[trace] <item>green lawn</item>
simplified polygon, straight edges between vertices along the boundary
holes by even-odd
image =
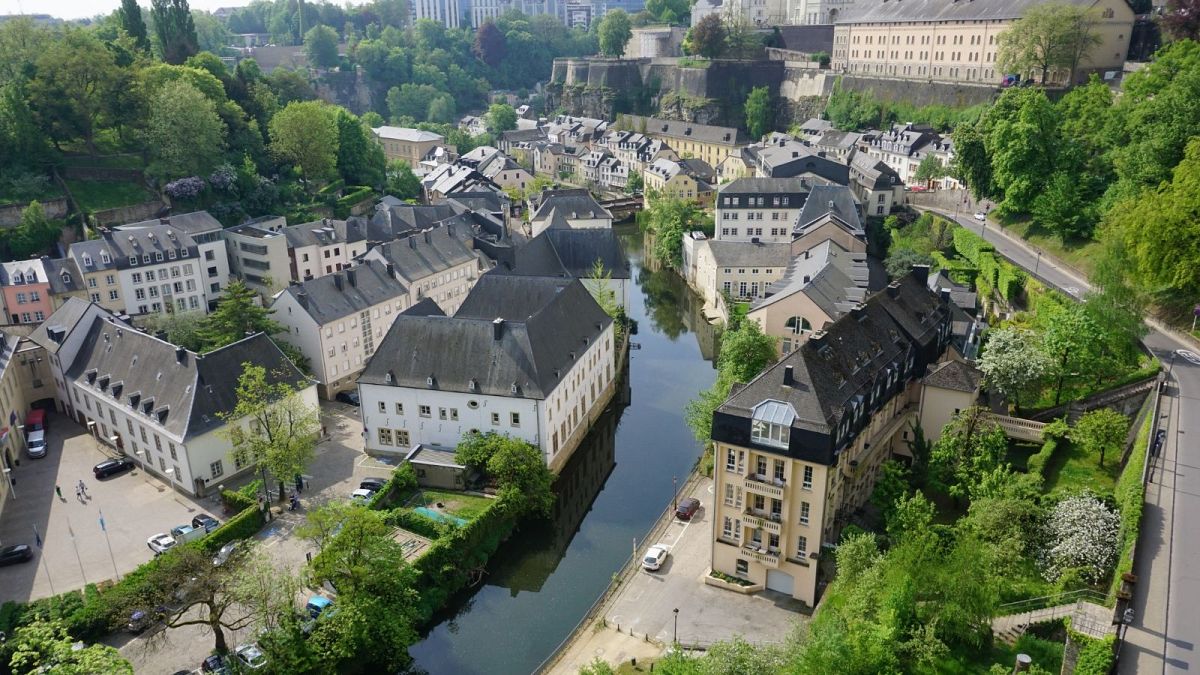
[[[111,168],[122,169],[136,169],[140,170],[145,168],[141,155],[134,153],[112,154],[98,155],[76,154],[63,156],[63,166],[78,167]]]
[[[65,182],[82,210],[93,211],[137,204],[152,200],[155,196],[144,187],[133,183],[125,182],[109,182],[69,180]]]
[[[1064,243],[1028,219],[1001,224],[1006,231],[1020,237],[1036,247],[1081,271],[1090,277],[1094,270],[1094,264],[1100,253],[1100,243],[1093,241]]]
[[[1059,449],[1049,463],[1047,467],[1044,491],[1050,495],[1090,490],[1101,496],[1112,495],[1120,472],[1120,458],[1118,452],[1106,457],[1104,467],[1099,466],[1099,456],[1087,452],[1078,444],[1069,443],[1067,447]]]
[[[495,501],[488,498],[457,492],[425,489],[408,502],[408,506],[418,506],[435,504],[440,502],[445,505],[445,510],[457,517],[468,520],[472,520],[477,517]]]

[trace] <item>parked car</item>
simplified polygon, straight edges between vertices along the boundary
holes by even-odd
[[[314,595],[307,601],[305,609],[309,618],[314,620],[320,617],[322,613],[330,609],[333,605],[332,601],[325,597],[318,595]]]
[[[128,471],[133,469],[135,465],[132,461],[124,458],[104,460],[93,467],[93,472],[96,479],[102,479]]]
[[[205,658],[201,665],[200,669],[202,673],[211,673],[215,675],[229,675],[230,669],[224,658],[218,654],[214,654]]]
[[[178,543],[182,543],[200,538],[206,534],[205,530],[188,525],[179,525],[171,529],[170,534]]]
[[[32,559],[33,555],[31,547],[25,544],[8,545],[0,549],[0,566],[6,566],[26,562]]]
[[[360,398],[357,391],[350,390],[337,393],[335,397],[336,401],[341,402],[356,407],[360,407]]]
[[[32,409],[27,415],[25,425],[25,429],[26,433],[31,433],[34,431],[44,431],[46,428],[46,417],[45,410],[39,409]]]
[[[27,453],[32,458],[41,458],[45,456],[47,448],[45,437],[45,432],[41,430],[30,432],[27,441]]]
[[[382,490],[387,483],[389,479],[374,477],[364,478],[360,483],[359,488],[366,490],[377,491]]]
[[[679,501],[676,511],[676,516],[681,520],[690,520],[700,507],[700,502],[697,498],[688,497]]]
[[[656,544],[648,549],[645,554],[642,562],[643,568],[649,571],[655,571],[660,569],[665,562],[669,554],[668,547],[663,544]]]
[[[978,221],[984,222],[987,218],[986,212],[981,211],[974,214],[974,218]]]
[[[230,557],[237,547],[237,542],[230,542],[221,547],[213,559],[213,566],[219,566],[227,562]]]
[[[207,514],[202,514],[195,516],[192,520],[192,527],[203,529],[206,532],[210,532],[219,527],[220,523],[217,519]]]
[[[159,533],[148,538],[147,543],[149,548],[157,555],[161,554],[166,551],[175,546],[177,542],[171,535],[164,533]]]
[[[376,491],[369,489],[360,488],[353,491],[351,495],[351,501],[356,502],[360,501],[364,503],[368,501],[372,498]]]
[[[166,615],[168,611],[166,607],[160,606],[151,611],[145,610],[137,610],[132,613],[126,627],[129,632],[138,634],[144,631],[156,622],[162,620]]]
[[[255,669],[259,669],[265,667],[267,660],[266,656],[256,644],[251,643],[238,646],[235,650],[235,654],[237,659],[244,668]]]

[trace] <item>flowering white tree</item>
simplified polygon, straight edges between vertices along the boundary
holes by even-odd
[[[1040,562],[1044,576],[1051,581],[1055,581],[1068,569],[1077,569],[1087,582],[1097,582],[1111,569],[1117,555],[1118,536],[1120,523],[1120,516],[1090,492],[1062,499],[1053,509],[1045,525],[1044,533],[1046,541],[1040,555]]]
[[[988,333],[984,351],[979,360],[978,367],[984,375],[985,383],[1013,401],[1019,411],[1019,395],[1050,373],[1052,364],[1042,348],[1039,337],[1031,331],[1019,328],[996,328]]]

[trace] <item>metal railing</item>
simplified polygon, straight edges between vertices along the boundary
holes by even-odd
[[[1103,605],[1106,595],[1091,589],[1080,589],[1062,593],[1026,599],[1000,605],[996,608],[994,618],[1022,614],[1052,607],[1060,606],[1082,601],[1088,601]]]

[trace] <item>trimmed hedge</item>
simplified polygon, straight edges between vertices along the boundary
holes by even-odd
[[[1074,671],[1074,675],[1108,675],[1114,663],[1114,655],[1115,635],[1109,635],[1101,639],[1096,639],[1070,630],[1070,639],[1079,645],[1079,651]]]
[[[1153,426],[1154,419],[1152,414],[1147,414],[1129,455],[1115,486],[1114,497],[1120,515],[1119,544],[1119,553],[1107,599],[1109,603],[1114,602],[1122,584],[1122,575],[1132,571],[1134,550],[1138,537],[1144,504],[1144,485],[1142,481],[1142,475],[1147,458],[1146,454]],[[1147,398],[1147,406],[1153,406],[1154,394]]]
[[[442,535],[442,529],[439,523],[432,519],[409,508],[398,508],[391,511],[385,519],[388,523],[430,539],[436,539]]]
[[[994,247],[980,236],[969,230],[957,225],[953,231],[953,242],[954,248],[961,256],[979,266],[981,254],[994,252]]]
[[[372,496],[371,500],[367,504],[368,508],[377,510],[385,508],[399,501],[408,499],[417,487],[417,477],[415,471],[409,463],[405,462],[395,469],[384,487]]]
[[[1027,471],[1031,474],[1035,473],[1045,478],[1046,467],[1059,447],[1060,447],[1060,440],[1052,438],[1046,440],[1040,450],[1036,453],[1030,456],[1027,461]]]

